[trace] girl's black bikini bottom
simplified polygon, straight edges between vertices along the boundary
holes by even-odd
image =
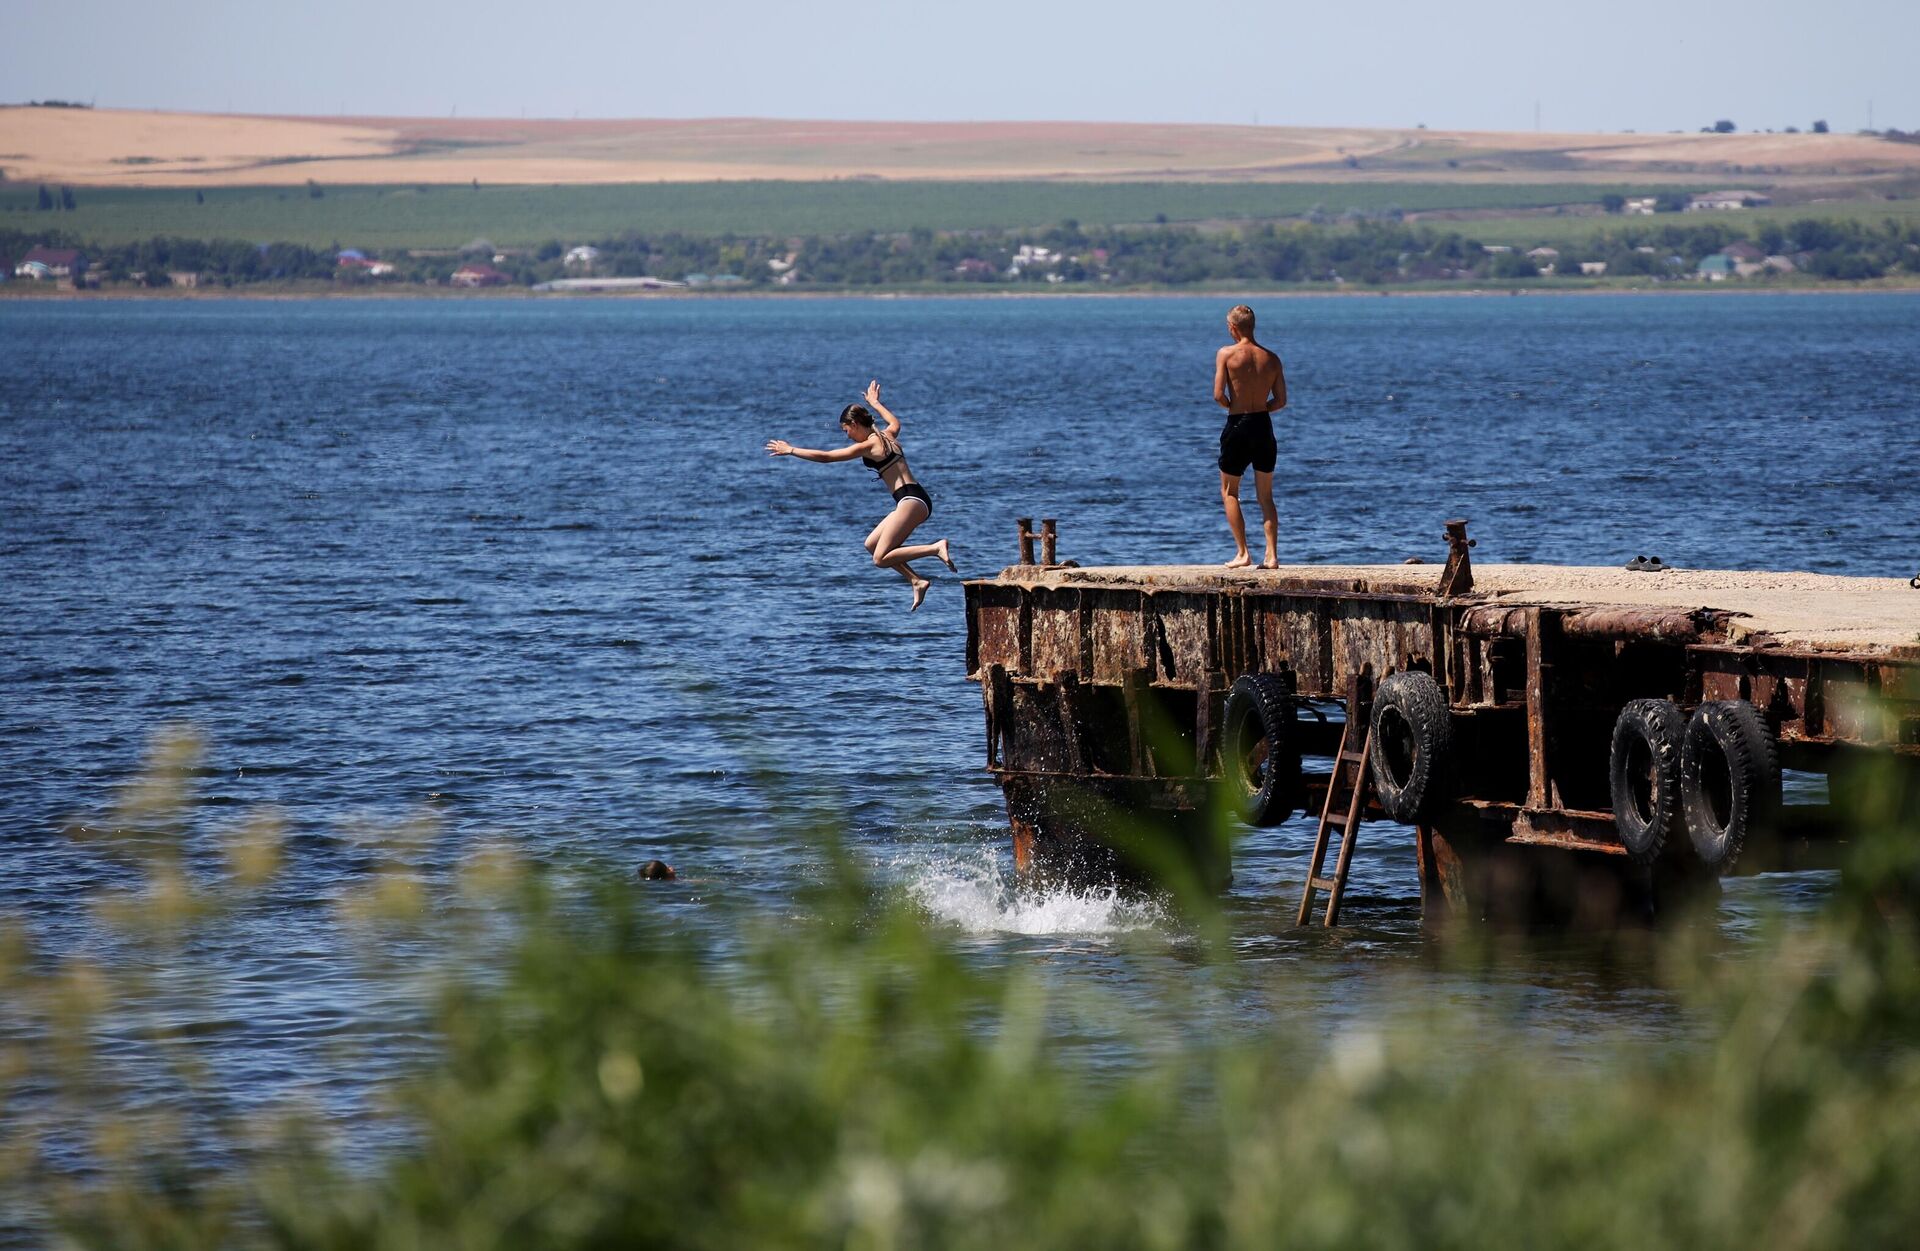
[[[929,518],[933,510],[933,506],[931,498],[924,488],[916,483],[904,483],[893,491],[893,498],[896,503],[904,499],[911,498],[919,500],[925,505]]]

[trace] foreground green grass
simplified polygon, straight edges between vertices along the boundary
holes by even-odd
[[[1701,1026],[1698,1046],[1656,1050],[1624,1041],[1599,1064],[1568,1064],[1499,1020],[1464,1017],[1410,985],[1401,1011],[1329,1044],[1307,1029],[1239,1041],[1181,1018],[1181,984],[1168,984],[1166,1011],[1144,1020],[1100,996],[1050,994],[1039,970],[963,959],[950,939],[822,853],[825,881],[795,917],[738,916],[745,952],[725,955],[692,938],[650,892],[609,878],[567,888],[498,854],[471,861],[457,888],[440,892],[395,861],[339,907],[377,972],[438,981],[431,1059],[385,1105],[409,1144],[358,1166],[308,1117],[188,1116],[114,1098],[141,1064],[175,1062],[175,1107],[213,1107],[196,1031],[129,1028],[112,1007],[134,975],[115,964],[34,960],[18,942],[6,949],[7,1119],[0,1124],[5,1210],[52,1225],[68,1246],[354,1248],[788,1247],[1121,1248],[1853,1248],[1906,1245],[1920,1212],[1909,1174],[1920,1135],[1920,923],[1907,905],[1915,875],[1912,797],[1887,780],[1865,788],[1854,872],[1821,922],[1731,956],[1697,931],[1672,941],[1664,967]],[[147,887],[113,903],[128,949],[175,984],[194,972],[194,934],[272,885],[277,827],[256,820],[230,838],[225,871],[193,873],[169,847],[192,819],[183,788],[197,766],[190,741],[174,740],[110,826],[117,851],[147,868]],[[1091,1074],[1059,1040],[1091,1030],[1130,1040],[1133,1063]],[[1194,916],[1192,979],[1221,958]]]
[[[48,229],[109,245],[160,236],[288,242],[313,247],[456,248],[480,236],[507,247],[661,233],[766,235],[1035,228],[1073,219],[1087,225],[1287,218],[1321,209],[1335,217],[1349,210],[1490,209],[1597,203],[1603,194],[1652,194],[1632,185],[1268,184],[981,182],[719,182],[537,187],[337,186],[314,198],[301,188],[207,188],[199,204],[192,189],[78,188],[72,212],[35,212],[37,185],[0,183],[0,229]]]

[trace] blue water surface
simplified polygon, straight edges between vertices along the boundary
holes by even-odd
[[[822,863],[807,813],[829,814],[889,886],[910,892],[985,959],[1026,960],[1149,1007],[1184,960],[1175,927],[1147,904],[1010,890],[1000,796],[985,774],[978,690],[965,681],[962,593],[944,571],[917,615],[897,575],[871,567],[860,541],[891,503],[868,471],[765,457],[768,437],[832,448],[838,410],[878,377],[936,511],[920,538],[950,537],[965,575],[1011,563],[1015,516],[1059,517],[1062,555],[1088,563],[1216,562],[1229,554],[1212,462],[1220,417],[1208,394],[1228,298],[0,302],[0,822],[11,852],[0,901],[70,950],[95,941],[84,900],[123,871],[62,833],[69,821],[99,820],[159,725],[190,722],[211,742],[199,796],[211,831],[264,804],[283,810],[294,833],[280,887],[215,940],[225,972],[206,1034],[234,1081],[265,1101],[300,1090],[351,1116],[352,1093],[409,1056],[418,1002],[368,985],[332,910],[377,862],[365,833],[431,814],[436,867],[495,836],[551,862],[670,860],[696,882],[675,888],[687,925],[731,925],[720,899],[788,910]],[[1716,295],[1257,299],[1261,337],[1285,357],[1294,402],[1278,419],[1283,561],[1439,560],[1443,518],[1470,517],[1479,559],[1611,565],[1645,552],[1682,565],[1910,575],[1920,564],[1920,295]],[[1312,828],[1300,820],[1246,839],[1229,905],[1236,962],[1202,972],[1195,1027],[1263,1030],[1284,1015],[1352,1029],[1410,969],[1445,996],[1493,1004],[1575,1053],[1588,1036],[1684,1031],[1650,972],[1547,938],[1472,974],[1428,967],[1406,832],[1369,826],[1341,933],[1300,933],[1290,923]],[[1725,913],[1735,929],[1768,904],[1817,901],[1824,883],[1808,876],[1735,884]],[[352,1072],[328,1059],[341,1036],[360,1048]]]

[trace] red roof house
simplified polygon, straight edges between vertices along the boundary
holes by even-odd
[[[454,271],[450,278],[450,285],[464,287],[483,287],[507,285],[510,281],[509,276],[490,265],[482,263],[466,263]]]
[[[74,249],[59,249],[36,245],[16,264],[15,276],[42,279],[73,278],[85,273],[87,262],[84,254]]]

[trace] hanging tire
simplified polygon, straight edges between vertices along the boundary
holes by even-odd
[[[1730,868],[1756,830],[1765,830],[1773,821],[1781,805],[1781,776],[1775,744],[1763,718],[1750,702],[1738,700],[1703,703],[1688,721],[1682,747],[1681,786],[1684,817],[1691,844],[1701,861],[1716,872]]]
[[[1619,714],[1613,730],[1609,772],[1613,815],[1619,837],[1635,864],[1651,865],[1669,845],[1677,846],[1684,831],[1681,798],[1682,749],[1688,722],[1673,702],[1656,698],[1630,701]]]
[[[1267,828],[1284,822],[1299,804],[1301,785],[1300,754],[1292,686],[1277,674],[1245,674],[1235,682],[1226,701],[1221,752],[1224,777],[1246,824]]]
[[[1444,694],[1433,676],[1419,670],[1394,673],[1381,682],[1374,701],[1370,729],[1372,737],[1371,771],[1379,803],[1390,819],[1414,825],[1434,814],[1445,797],[1451,745],[1450,715]]]

